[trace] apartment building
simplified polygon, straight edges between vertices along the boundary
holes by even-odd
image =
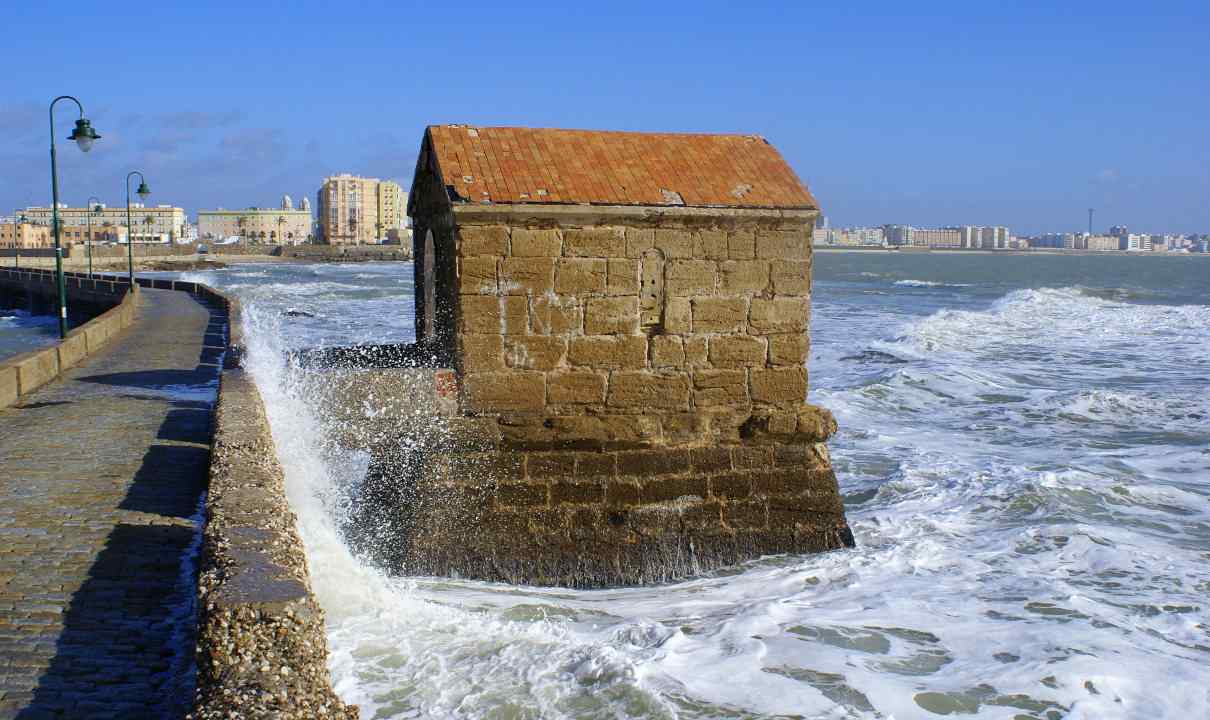
[[[319,241],[329,244],[364,244],[380,242],[389,236],[391,230],[397,231],[403,229],[403,196],[401,187],[394,182],[345,174],[326,177],[317,195]]]
[[[127,223],[126,206],[109,207],[103,204],[90,207],[60,207],[58,212],[62,229],[62,243],[67,244],[83,243],[89,240],[87,230],[91,214],[92,239],[99,243],[115,235],[115,226],[125,227]],[[188,235],[188,225],[185,210],[169,205],[147,206],[141,203],[132,203],[130,216],[134,226],[132,234],[135,243],[153,243],[176,242]],[[48,207],[29,207],[17,212],[26,216],[31,223],[50,226],[52,221],[52,209]]]

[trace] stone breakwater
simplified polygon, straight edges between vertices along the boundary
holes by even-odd
[[[327,664],[328,653],[323,612],[312,595],[304,551],[286,495],[283,476],[261,398],[251,378],[235,366],[240,334],[238,303],[198,283],[197,292],[220,297],[230,310],[229,359],[221,377],[212,449],[205,526],[198,578],[197,685],[193,718],[358,718],[358,708],[342,703],[332,689]]]

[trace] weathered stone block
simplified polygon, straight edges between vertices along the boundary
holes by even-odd
[[[517,296],[495,296],[459,295],[460,306],[458,315],[460,332],[468,333],[511,334],[523,334],[528,332],[528,304],[525,297]]]
[[[722,499],[738,499],[747,498],[751,493],[751,479],[749,475],[743,474],[730,473],[711,477],[709,481],[711,496]]]
[[[666,300],[664,311],[663,326],[665,332],[672,334],[688,334],[692,331],[691,310],[689,298],[671,297]]]
[[[561,364],[567,349],[567,339],[562,336],[546,336],[538,335],[522,336],[512,335],[505,340],[505,359],[510,367],[545,371],[553,369]]]
[[[725,260],[729,257],[727,232],[718,230],[702,230],[695,234],[694,257],[715,260]]]
[[[698,333],[715,333],[736,332],[742,329],[748,314],[748,299],[740,297],[701,297],[692,299],[692,318],[694,331]]]
[[[605,400],[606,388],[606,377],[602,374],[580,371],[551,373],[547,379],[548,399],[551,404],[603,404]]]
[[[693,258],[693,235],[689,230],[675,229],[655,229],[654,247],[662,251],[666,259],[683,258]]]
[[[623,452],[617,453],[617,473],[622,476],[651,477],[666,475],[684,474],[690,471],[690,454],[687,449],[658,449]]]
[[[459,334],[458,340],[462,364],[461,371],[472,373],[505,369],[504,350],[504,337],[498,334]]]
[[[808,452],[806,446],[800,445],[795,445],[779,444],[774,447],[774,462],[779,467],[796,467],[806,465],[808,461]]]
[[[657,417],[646,415],[607,415],[596,418],[605,429],[609,440],[618,447],[629,447],[649,445],[660,438],[660,422]]]
[[[640,288],[639,273],[640,261],[623,258],[609,258],[608,263],[608,274],[607,293],[611,295],[638,295]]]
[[[527,474],[532,478],[560,477],[569,478],[574,475],[575,461],[575,455],[567,452],[549,452],[547,453],[532,453],[527,458]]]
[[[529,298],[529,314],[533,332],[537,334],[575,334],[580,332],[582,327],[582,309],[575,298],[560,297],[552,293],[544,296]]]
[[[640,488],[640,495],[643,503],[654,503],[667,502],[687,497],[704,498],[708,497],[708,485],[704,478],[691,476],[687,477],[659,478],[650,480],[642,484]]]
[[[715,292],[718,280],[716,265],[713,261],[680,259],[667,261],[665,291],[668,295],[681,296],[708,295]]]
[[[732,470],[730,449],[725,447],[705,447],[691,449],[691,463],[694,473],[711,474]]]
[[[728,254],[731,259],[738,260],[752,259],[756,257],[755,252],[755,235],[753,230],[736,230],[727,232]]]
[[[746,370],[695,370],[692,375],[694,387],[694,402],[696,407],[727,406],[742,405],[748,403],[748,378]]]
[[[787,368],[751,369],[750,390],[752,401],[757,402],[774,404],[797,403],[804,402],[807,394],[807,375],[805,367],[785,367]]]
[[[810,255],[809,232],[805,229],[799,230],[757,230],[755,240],[756,257],[763,259],[794,260],[807,260]]]
[[[708,344],[707,336],[692,336],[684,338],[683,342],[685,357],[685,365],[689,367],[702,367],[707,364]]]
[[[600,293],[605,292],[607,277],[607,261],[602,258],[561,258],[558,263],[555,282],[555,292],[564,295]]]
[[[559,257],[562,253],[562,239],[560,231],[556,229],[530,229],[514,228],[511,234],[511,255],[515,257]]]
[[[498,292],[497,271],[497,258],[490,256],[461,257],[458,262],[461,270],[460,287],[461,292],[472,294],[486,294],[493,295]]]
[[[482,255],[504,256],[508,254],[509,229],[503,225],[475,226],[461,225],[458,229],[458,254],[463,257]]]
[[[594,228],[570,229],[564,232],[563,252],[565,256],[580,257],[622,257],[626,255],[626,237],[624,227],[596,227]]]
[[[767,522],[766,507],[762,502],[747,501],[749,502],[729,502],[723,508],[723,521],[729,526],[736,529],[757,529],[764,528]]]
[[[638,505],[640,501],[639,483],[616,480],[608,483],[606,487],[605,501],[607,505],[614,506]]]
[[[54,347],[25,354],[16,358],[10,359],[10,363],[17,368],[20,395],[26,395],[54,379],[59,373],[58,355]]]
[[[732,464],[738,470],[770,468],[773,463],[773,452],[770,446],[739,446],[732,448]]]
[[[553,290],[554,282],[555,258],[528,257],[524,258],[505,258],[499,262],[499,282],[501,293],[508,295],[542,295]]]
[[[763,333],[798,333],[805,332],[807,328],[809,309],[809,299],[802,297],[777,297],[770,299],[754,298],[751,303],[749,322],[753,330]]]
[[[19,396],[18,374],[16,368],[12,366],[0,366],[0,408],[4,408],[16,403]]]
[[[604,501],[604,484],[592,482],[568,482],[558,481],[552,483],[550,489],[550,499],[552,505],[565,504],[585,504],[600,503]]]
[[[544,484],[522,483],[501,483],[497,487],[494,497],[497,503],[504,506],[521,507],[529,507],[546,506],[548,502],[548,487]]]
[[[807,471],[801,467],[770,469],[753,474],[752,487],[754,493],[760,495],[790,495],[802,492],[807,488]]]
[[[647,337],[640,335],[628,336],[592,336],[572,337],[569,345],[568,360],[571,365],[585,367],[605,369],[639,369],[647,366]]]
[[[614,453],[586,452],[577,454],[575,474],[582,477],[609,478],[617,476],[617,459]]]
[[[739,294],[748,293],[753,294],[762,292],[769,286],[770,272],[770,262],[763,260],[745,260],[741,261],[728,261],[718,264],[721,275],[721,288],[722,292]]]
[[[659,374],[641,371],[618,371],[613,373],[610,379],[607,403],[613,407],[634,407],[672,409],[688,409],[690,391],[688,378],[685,374],[677,373]]]
[[[834,434],[837,430],[838,426],[834,416],[828,409],[814,405],[807,405],[805,409],[801,410],[797,417],[796,432],[804,437],[807,441],[815,443],[822,443]]]
[[[772,263],[772,272],[771,277],[773,288],[773,292],[779,295],[809,295],[811,284],[811,263],[807,261],[782,261]]]
[[[768,336],[769,346],[769,363],[773,365],[801,365],[806,363],[809,349],[809,338],[804,334],[777,334]]]
[[[654,247],[655,229],[634,228],[628,227],[625,230],[626,251],[625,255],[629,258],[637,258],[641,257],[644,251]]]
[[[721,335],[710,337],[709,342],[709,361],[716,367],[724,368],[750,366],[764,366],[766,358],[766,344],[763,338],[746,335]]]
[[[681,337],[673,335],[657,335],[652,337],[650,341],[651,353],[651,366],[657,368],[679,368],[683,366],[685,361],[685,355]]]
[[[585,315],[585,332],[590,335],[623,334],[637,333],[639,326],[638,296],[622,296],[618,297],[592,298],[588,300]]]
[[[465,401],[470,410],[477,412],[537,411],[545,406],[546,397],[545,376],[542,372],[522,371],[510,371],[508,372],[470,373],[463,375],[463,389]]]

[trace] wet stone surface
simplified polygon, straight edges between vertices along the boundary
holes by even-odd
[[[140,296],[138,321],[105,349],[12,408],[0,411],[0,718],[87,717],[180,717],[192,698],[195,575],[191,569],[199,538],[195,522],[208,468],[211,414],[226,323],[225,311],[181,292],[146,290]]]

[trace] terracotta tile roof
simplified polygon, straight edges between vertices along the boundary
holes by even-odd
[[[456,201],[501,203],[584,204],[817,209],[814,198],[774,147],[760,136],[652,133],[442,125],[429,127],[427,134],[444,184],[456,194]]]

